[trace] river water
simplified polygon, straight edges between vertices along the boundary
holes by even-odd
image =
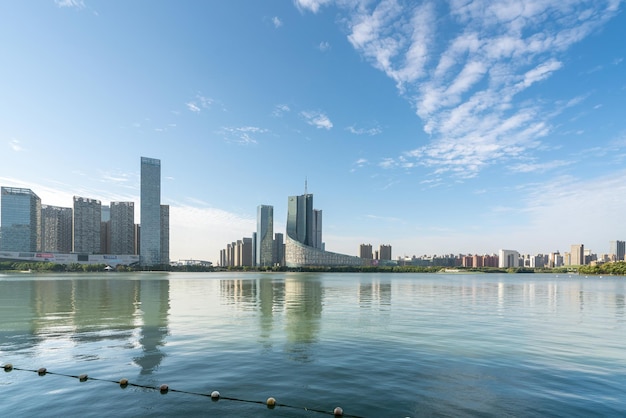
[[[329,416],[338,405],[346,416],[375,417],[523,417],[626,416],[626,278],[528,274],[185,273],[94,273],[90,274],[0,274],[0,365],[13,364],[14,371],[0,371],[0,416],[117,416],[306,417]],[[274,397],[279,405],[270,410],[265,404],[267,397]],[[223,396],[217,403],[205,395],[216,390]],[[123,390],[117,382],[124,377],[132,383]],[[43,366],[51,373],[41,376],[34,372]],[[168,384],[168,394],[153,389]],[[83,383],[73,376],[89,375]]]

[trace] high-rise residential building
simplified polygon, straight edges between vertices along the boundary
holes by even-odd
[[[111,202],[110,207],[110,254],[134,254],[135,248],[135,234],[134,211],[134,202]]]
[[[372,249],[372,245],[370,244],[361,244],[359,250],[359,257],[365,259],[372,259],[373,257]]]
[[[140,264],[148,266],[157,265],[161,264],[162,259],[161,246],[161,202],[160,198],[161,180],[161,164],[160,160],[146,157],[141,157],[141,180],[140,203],[141,232],[140,237]]]
[[[101,205],[101,215],[100,250],[101,254],[111,254],[111,210],[110,206]]]
[[[41,210],[41,237],[42,243],[41,250],[45,252],[62,253],[70,253],[72,250],[72,223],[73,213],[72,208],[52,206],[48,205],[42,205]]]
[[[1,195],[0,202],[0,249],[7,251],[22,251],[29,252],[41,250],[41,201],[39,197],[29,189],[8,187],[1,187],[0,191]]]
[[[161,245],[161,255],[160,257],[161,261],[160,263],[164,265],[168,265],[170,256],[169,253],[170,240],[169,229],[169,205],[161,205],[161,217],[160,215],[161,229],[160,237]]]
[[[571,250],[570,255],[571,253],[570,265],[582,265],[586,264],[585,261],[585,254],[584,245],[582,244],[572,244],[571,246]]]
[[[259,205],[257,208],[257,220],[256,243],[255,247],[256,253],[255,261],[257,266],[270,266],[274,263],[273,222],[273,206],[267,205]]]
[[[610,249],[609,254],[615,258],[615,261],[624,261],[625,257],[626,249],[626,242],[617,240],[615,241],[610,241]]]
[[[520,257],[519,252],[514,250],[508,250],[500,249],[499,252],[499,263],[498,267],[501,268],[519,267],[520,265],[519,261]]]
[[[392,258],[392,249],[391,245],[380,245],[379,248],[379,260],[391,260]]]
[[[101,252],[101,202],[98,200],[75,196],[73,198],[73,252],[78,253],[95,254]]]

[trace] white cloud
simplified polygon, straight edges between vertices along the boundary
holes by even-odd
[[[564,67],[563,52],[599,28],[619,11],[619,1],[571,0],[548,2],[541,0],[450,0],[448,8],[437,1],[404,2],[397,0],[360,1],[337,1],[336,5],[349,14],[346,18],[349,43],[373,66],[395,81],[400,93],[416,106],[416,113],[423,122],[424,130],[430,137],[429,143],[403,153],[396,159],[385,160],[381,166],[404,168],[416,165],[431,167],[435,173],[447,173],[462,177],[473,177],[489,164],[510,163],[540,148],[542,139],[552,131],[551,119],[564,110],[563,104],[519,99],[522,94],[533,96],[535,87]],[[300,9],[316,12],[329,1],[295,1]],[[354,133],[361,132],[355,128],[347,128]],[[576,104],[578,99],[573,97],[572,104]]]
[[[85,5],[83,0],[55,0],[55,4],[56,3],[58,7],[67,8],[72,8],[81,9],[85,8]]]
[[[278,28],[282,26],[283,24],[279,17],[275,16],[272,18],[272,22],[275,28]]]
[[[314,13],[317,13],[321,7],[331,2],[331,0],[295,0],[296,6],[301,10],[308,10]]]
[[[291,109],[287,105],[283,104],[277,104],[279,105],[275,105],[272,115],[276,117],[280,117],[285,113],[290,112]]]
[[[245,145],[248,144],[256,144],[257,142],[255,135],[268,133],[269,131],[266,129],[250,126],[244,126],[242,127],[222,127],[220,132],[224,137],[227,142],[233,142]]]
[[[367,129],[361,128],[357,128],[353,126],[350,126],[345,129],[347,130],[351,133],[357,135],[367,135],[372,136],[377,135],[382,133],[382,129],[381,129],[377,127]]]
[[[331,46],[329,42],[325,41],[321,42],[320,43],[318,46],[318,49],[323,52],[327,51],[331,49]]]
[[[324,129],[329,130],[334,126],[328,117],[328,116],[321,112],[317,111],[303,111],[300,113],[302,117],[303,116],[308,124],[314,126],[319,129]]]
[[[196,104],[192,102],[187,102],[189,103],[186,103],[187,108],[191,111],[197,113],[201,111],[201,110]]]
[[[20,141],[16,139],[11,139],[13,140],[10,140],[8,146],[15,152],[21,152],[26,150],[22,147],[22,146]]]

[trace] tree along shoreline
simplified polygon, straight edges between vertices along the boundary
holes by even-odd
[[[626,275],[626,262],[617,262],[591,266],[573,266],[553,268],[497,268],[491,267],[475,268],[436,266],[355,266],[335,267],[311,266],[307,267],[291,268],[283,266],[265,267],[210,267],[197,265],[181,266],[162,265],[158,266],[145,266],[133,265],[129,266],[119,265],[112,269],[103,264],[60,264],[48,262],[30,262],[4,261],[0,264],[0,272],[56,272],[60,273],[83,272],[103,272],[108,270],[115,272],[159,271],[178,272],[321,272],[366,273],[447,273],[451,274],[462,273],[508,273],[512,274],[523,273],[579,274],[590,275]]]

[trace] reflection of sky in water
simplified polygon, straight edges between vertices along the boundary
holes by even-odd
[[[578,399],[605,398],[609,409],[626,387],[626,360],[623,346],[626,279],[621,278],[601,279],[560,278],[544,275],[310,274],[283,273],[128,275],[114,273],[109,275],[41,276],[37,279],[13,280],[0,279],[0,361],[33,368],[44,366],[55,370],[119,378],[120,374],[152,383],[165,377],[171,386],[218,388],[249,396],[263,388],[279,388],[283,396],[320,397],[343,393],[351,402],[375,386],[406,407],[393,416],[411,416],[416,399],[437,401],[414,408],[426,413],[457,416],[462,401],[474,412],[490,414],[506,405],[512,405],[511,414],[520,416],[529,412],[524,405],[531,403],[543,406],[575,395]],[[133,369],[138,376],[127,375]]]

